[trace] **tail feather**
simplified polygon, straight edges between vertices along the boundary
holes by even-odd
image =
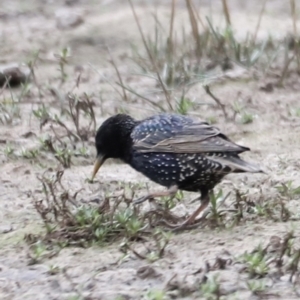
[[[223,157],[218,156],[208,157],[212,160],[230,168],[231,168],[232,172],[237,173],[241,172],[258,173],[265,173],[260,167],[254,164],[245,161],[240,158],[241,157],[235,156],[231,156],[227,155],[229,156],[221,156]]]

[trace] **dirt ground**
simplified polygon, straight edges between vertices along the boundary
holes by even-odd
[[[133,254],[124,257],[118,242],[104,247],[95,246],[87,248],[68,247],[63,249],[56,255],[33,265],[29,264],[29,246],[24,240],[24,235],[42,232],[43,224],[32,204],[33,195],[41,196],[41,186],[36,177],[49,167],[58,168],[56,160],[45,155],[36,160],[22,157],[22,151],[36,147],[40,137],[51,131],[47,126],[40,131],[38,120],[32,116],[32,110],[43,104],[55,111],[60,109],[60,102],[49,92],[40,97],[36,87],[32,87],[31,92],[18,103],[21,118],[16,118],[13,123],[0,125],[0,290],[0,299],[165,299],[219,299],[198,295],[203,274],[198,271],[209,263],[213,265],[217,257],[224,256],[237,257],[260,244],[266,245],[274,235],[281,238],[293,228],[295,236],[299,238],[300,216],[299,195],[295,194],[289,199],[287,206],[295,216],[286,222],[264,218],[249,220],[229,229],[198,229],[174,234],[162,258],[152,263],[138,258]],[[83,70],[78,93],[86,92],[94,97],[97,126],[107,117],[115,113],[121,108],[140,119],[157,112],[138,98],[127,104],[121,101],[120,96],[110,84],[116,81],[115,70],[109,62],[107,46],[116,61],[122,76],[142,93],[151,97],[151,91],[156,87],[146,78],[132,75],[136,70],[134,64],[128,58],[131,54],[130,43],[142,44],[130,7],[126,1],[76,1],[67,7],[64,1],[28,1],[2,0],[0,8],[0,62],[4,63],[28,61],[36,50],[40,49],[40,59],[35,70],[38,84],[45,86],[55,86],[58,90],[66,92],[72,89],[78,76],[77,69]],[[247,111],[254,116],[253,122],[246,124],[236,121],[225,120],[221,110],[217,108],[200,84],[189,91],[189,97],[195,101],[208,103],[212,105],[199,105],[193,114],[203,119],[215,118],[217,126],[236,142],[250,147],[252,151],[242,156],[259,163],[267,174],[246,174],[229,176],[217,187],[229,191],[237,188],[245,192],[252,201],[278,198],[277,184],[291,181],[294,187],[300,186],[300,117],[290,112],[300,108],[300,77],[296,76],[285,86],[268,93],[259,88],[270,79],[246,80],[242,78],[229,79],[213,86],[213,91],[226,105],[236,100],[247,106]],[[63,181],[65,187],[73,192],[83,187],[81,197],[90,199],[112,181],[141,183],[146,192],[146,182],[152,187],[159,188],[126,165],[112,162],[105,164],[97,176],[97,181],[94,185],[86,182],[92,171],[95,154],[94,141],[92,136],[88,143],[88,155],[74,160],[72,167],[65,170]],[[209,271],[209,277],[217,273],[222,293],[221,299],[300,299],[299,283],[291,283],[287,274],[275,280],[267,276],[263,281],[268,294],[253,294],[247,286],[246,275],[235,266],[229,266],[224,269]],[[293,26],[287,1],[269,0],[258,34],[258,39],[262,39],[270,34],[279,39],[292,32]],[[261,1],[244,1],[232,0],[227,2],[230,8],[232,24],[240,37],[255,27],[261,7]],[[167,26],[170,15],[170,1],[133,1],[145,32],[150,32],[153,27],[153,12],[156,8],[162,24]],[[78,26],[65,29],[57,29],[55,13],[62,8],[81,14],[84,22]],[[212,15],[217,24],[224,24],[221,1],[195,1],[202,16]],[[60,87],[58,66],[54,54],[60,52],[65,45],[71,48],[71,58],[66,70],[69,76],[65,84]],[[177,17],[174,25],[179,30],[184,23],[189,28],[187,14],[184,2],[178,1]],[[196,196],[186,193],[180,208],[191,213],[197,204],[188,203]],[[160,298],[151,295],[151,291],[162,291],[172,284],[179,287]],[[8,91],[1,91],[1,102],[11,96]],[[15,156],[7,156],[8,145],[14,149]],[[13,89],[14,95],[19,95],[21,89]],[[66,271],[51,272],[54,267]]]

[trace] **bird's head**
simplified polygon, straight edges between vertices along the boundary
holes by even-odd
[[[121,159],[125,161],[129,153],[132,142],[130,135],[137,122],[132,118],[128,115],[122,114],[118,114],[111,117],[104,121],[97,131],[95,139],[95,143],[97,152],[97,157],[96,159],[92,176],[92,180],[93,180],[99,169],[106,159],[111,158],[116,158]]]

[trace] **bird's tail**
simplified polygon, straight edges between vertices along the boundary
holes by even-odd
[[[225,157],[210,157],[210,159],[223,165],[224,166],[229,167],[233,173],[249,172],[252,173],[265,173],[260,167],[254,164],[247,162],[243,160],[238,156],[227,156]]]

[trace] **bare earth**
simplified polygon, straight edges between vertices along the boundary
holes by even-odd
[[[230,229],[198,229],[174,234],[163,257],[153,263],[138,258],[133,254],[124,258],[118,243],[105,247],[94,246],[86,249],[73,247],[64,248],[56,256],[43,260],[40,264],[29,265],[29,246],[24,240],[24,235],[43,232],[43,224],[32,204],[32,195],[41,195],[41,187],[36,176],[49,167],[56,169],[58,164],[55,159],[45,156],[38,160],[26,159],[21,156],[22,149],[32,149],[39,144],[38,138],[51,130],[46,126],[40,131],[38,120],[32,116],[32,111],[42,103],[58,111],[61,105],[49,91],[40,99],[37,90],[35,86],[19,105],[21,118],[14,121],[12,125],[0,124],[0,299],[159,299],[146,296],[147,292],[154,290],[163,290],[172,283],[179,288],[168,295],[174,299],[206,299],[198,295],[203,274],[197,270],[205,267],[206,262],[213,264],[218,256],[236,257],[260,244],[266,245],[272,236],[282,236],[293,228],[295,236],[299,238],[300,221],[296,217],[300,215],[299,195],[293,195],[286,206],[294,212],[294,218],[286,222],[275,222],[266,218],[250,220]],[[138,118],[143,118],[156,112],[139,98],[129,103],[122,102],[120,95],[102,78],[106,77],[113,84],[117,80],[114,69],[108,61],[107,45],[118,65],[122,76],[142,93],[151,97],[149,90],[156,88],[147,78],[132,76],[136,69],[127,57],[131,55],[130,41],[141,45],[140,37],[129,6],[126,1],[93,1],[88,5],[82,0],[67,8],[83,15],[84,23],[76,27],[62,30],[56,28],[55,11],[64,6],[56,1],[22,1],[2,0],[0,10],[0,63],[28,61],[34,51],[40,48],[40,60],[37,64],[36,75],[39,84],[53,86],[65,93],[74,87],[78,74],[74,71],[76,66],[82,67],[82,81],[77,92],[92,94],[96,112],[97,125],[121,108]],[[246,174],[229,176],[217,187],[229,191],[235,188],[248,193],[248,198],[255,202],[262,198],[271,199],[278,196],[276,185],[291,180],[295,187],[300,186],[300,117],[290,114],[291,109],[300,109],[300,80],[297,76],[282,88],[275,88],[273,92],[267,93],[259,89],[264,81],[229,79],[213,86],[213,91],[226,105],[235,101],[247,106],[247,111],[254,116],[253,123],[246,124],[236,121],[225,121],[223,114],[199,84],[189,91],[189,97],[195,101],[208,103],[212,105],[199,105],[193,114],[203,119],[215,117],[219,128],[236,142],[250,147],[252,151],[242,156],[247,159],[259,163],[267,174]],[[112,181],[129,182],[141,182],[146,193],[146,183],[155,188],[161,189],[127,166],[112,162],[105,165],[97,176],[97,182],[91,185],[85,181],[91,174],[95,154],[94,141],[91,137],[88,147],[89,155],[85,158],[78,158],[70,169],[65,170],[63,181],[65,187],[73,192],[83,187],[81,198],[89,199]],[[265,296],[253,295],[246,285],[245,276],[235,266],[229,266],[223,270],[210,271],[209,276],[218,274],[222,292],[221,299],[299,299],[299,288],[288,281],[289,276],[283,276],[277,282],[265,277],[265,284],[270,295]],[[271,33],[278,39],[293,31],[287,1],[269,1],[258,35],[259,40]],[[257,21],[262,1],[233,1],[228,1],[233,25],[241,36],[254,27]],[[170,14],[170,1],[134,1],[144,31],[152,32],[154,3],[162,3],[156,6],[163,24],[167,26]],[[61,88],[57,79],[60,75],[54,53],[59,53],[64,46],[70,46],[72,56],[66,70],[69,76],[67,81]],[[201,15],[213,14],[216,24],[224,24],[220,1],[203,1],[195,1]],[[183,23],[190,29],[184,2],[179,1],[175,27],[180,29]],[[186,193],[181,208],[191,213],[199,203],[189,203],[196,196]],[[9,157],[6,152],[8,143],[17,155]],[[0,102],[10,97],[10,93],[1,91]],[[66,271],[49,272],[54,266]],[[16,89],[12,91],[17,95],[21,92]],[[142,244],[137,243],[137,249],[142,248]]]

